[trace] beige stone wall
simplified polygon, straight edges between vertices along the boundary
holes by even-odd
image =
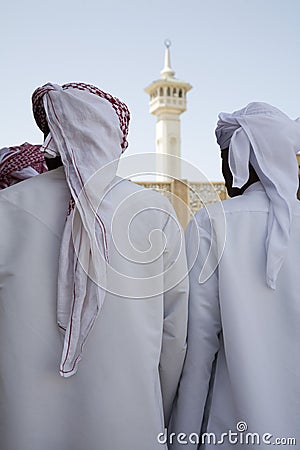
[[[205,183],[189,182],[185,180],[176,180],[165,182],[139,182],[138,184],[142,185],[147,188],[153,189],[160,192],[167,197],[173,205],[181,224],[184,229],[192,216],[198,210],[205,205],[228,198],[228,197],[224,182]],[[299,168],[299,181],[300,179],[300,153],[297,157]],[[298,198],[300,201],[300,186],[299,184]]]
[[[191,218],[199,209],[205,205],[219,201],[228,198],[226,189],[224,183],[220,182],[209,183],[189,182],[185,180],[179,180],[175,179],[171,181],[161,182],[139,182],[138,184],[142,185],[147,188],[154,189],[167,197],[172,203],[181,224],[185,228]]]

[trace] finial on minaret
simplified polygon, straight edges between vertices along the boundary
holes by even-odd
[[[168,39],[167,38],[164,42],[165,46],[165,52],[164,67],[160,73],[162,79],[173,78],[174,78],[175,73],[171,67],[170,58],[170,51],[171,41]]]

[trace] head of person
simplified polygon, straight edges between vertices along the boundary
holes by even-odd
[[[51,136],[54,142],[59,139],[61,134],[64,134],[66,139],[70,141],[73,139],[73,134],[67,135],[65,130],[76,131],[81,127],[80,132],[75,133],[75,139],[80,140],[89,141],[89,148],[95,144],[90,136],[97,134],[100,138],[104,139],[105,135],[110,134],[110,141],[114,143],[121,151],[117,153],[123,153],[128,145],[127,139],[130,114],[127,105],[115,97],[90,84],[73,82],[60,86],[56,84],[48,83],[36,89],[32,95],[32,99],[33,115],[38,126],[43,133],[45,141]]]
[[[96,150],[95,155],[95,162],[103,157],[104,150],[110,147],[111,152],[107,154],[107,158],[117,159],[128,145],[127,141],[128,127],[130,116],[127,106],[117,98],[90,84],[73,82],[60,86],[52,83],[48,83],[35,90],[32,96],[33,115],[38,126],[44,134],[44,145],[42,146],[49,170],[62,164],[67,165],[66,154],[66,147],[63,142],[72,146],[76,141],[77,153],[88,147],[90,154],[92,149]],[[105,142],[103,147],[97,148],[96,139],[100,142]]]

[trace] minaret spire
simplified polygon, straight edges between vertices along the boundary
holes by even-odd
[[[164,67],[160,74],[160,78],[152,82],[145,90],[150,96],[150,113],[156,116],[157,120],[156,125],[156,151],[158,155],[157,170],[157,180],[164,181],[172,177],[177,179],[181,179],[181,163],[180,159],[181,153],[180,120],[180,116],[186,109],[186,94],[193,87],[188,83],[176,78],[170,62],[170,49],[171,41],[166,38],[165,43],[165,56]],[[168,158],[167,154],[178,158]]]
[[[174,78],[175,73],[172,68],[171,66],[170,57],[170,51],[171,41],[168,39],[167,38],[164,42],[165,46],[165,50],[164,67],[160,73],[162,79],[173,78]]]

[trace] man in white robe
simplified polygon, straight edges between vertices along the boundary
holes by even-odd
[[[97,212],[106,231],[108,257],[103,264],[102,255],[96,257],[102,272],[99,278],[92,272],[78,271],[78,267],[85,264],[85,248],[92,248],[88,253],[90,268],[95,253],[85,231],[89,229],[87,206],[77,193],[68,151],[73,148],[80,175],[90,165],[100,168],[102,181],[110,169],[102,171],[101,146],[109,145],[118,152],[128,131],[119,130],[120,120],[126,113],[124,105],[119,120],[111,96],[97,99],[97,89],[88,85],[70,86],[65,89],[49,83],[44,90],[39,107],[47,112],[46,148],[50,155],[60,149],[64,166],[27,179],[11,185],[0,192],[0,450],[152,450],[167,447],[158,443],[157,436],[168,422],[185,354],[188,288],[182,232],[169,202],[157,193],[143,188],[113,175]],[[74,256],[69,247],[67,223],[72,218],[74,246],[79,235],[84,241],[84,249],[79,245]],[[77,317],[74,313],[82,288],[87,285],[82,309]],[[68,310],[68,288],[72,281],[75,294],[72,312]],[[93,302],[93,293],[98,290],[106,295],[103,301]],[[86,195],[97,194],[88,181],[83,188]],[[76,325],[80,330],[78,349],[72,328]],[[80,120],[73,117],[68,121],[65,109],[76,113]],[[54,106],[57,117],[52,118],[49,103]],[[95,228],[95,241],[98,237],[101,254],[101,236]],[[70,254],[72,258],[71,268],[64,266]],[[87,317],[93,317],[92,327],[86,327]],[[79,133],[68,133],[68,126],[74,126]],[[62,124],[61,134],[55,127],[60,119]],[[70,204],[70,189],[77,208]],[[66,366],[69,355],[72,372]],[[76,110],[77,101],[81,102],[81,110]],[[93,115],[100,130],[93,126]],[[2,164],[7,166],[9,154]],[[15,165],[13,174],[20,174]],[[93,137],[89,130],[97,130]],[[128,211],[136,215],[128,218]],[[60,279],[65,272],[68,279]],[[89,161],[89,157],[95,156],[95,161]],[[85,105],[88,113],[82,114]],[[61,95],[65,99],[60,106]],[[93,111],[88,110],[91,101]],[[69,254],[63,254],[67,247]]]
[[[260,449],[282,444],[286,448],[300,448],[300,360],[299,356],[300,334],[300,205],[296,198],[298,183],[298,168],[295,154],[300,150],[300,125],[272,106],[262,103],[251,103],[245,108],[232,114],[220,114],[216,133],[223,160],[223,172],[229,194],[233,198],[199,211],[188,227],[186,241],[190,280],[188,343],[187,354],[172,423],[170,440],[172,449],[205,449],[219,447],[223,449]]]

